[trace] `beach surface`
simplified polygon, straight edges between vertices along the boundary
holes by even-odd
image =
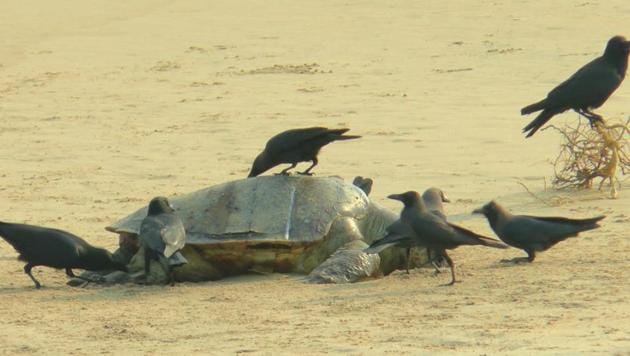
[[[628,30],[628,1],[584,2],[561,0],[543,3],[536,1],[209,1],[142,0],[130,2],[25,0],[0,2],[0,220],[61,228],[114,251],[119,239],[103,228],[146,204],[153,196],[182,194],[246,176],[253,160],[270,136],[288,128],[314,126],[348,127],[363,139],[331,144],[322,150],[317,176],[370,177],[375,181],[371,199],[397,212],[401,206],[386,195],[438,186],[453,200],[444,209],[466,227],[494,237],[485,219],[465,215],[493,198],[516,213],[577,217],[608,215],[600,227],[542,253],[532,265],[505,265],[498,261],[524,255],[523,251],[463,247],[451,252],[461,282],[446,288],[450,273],[435,275],[429,267],[350,285],[305,285],[300,275],[250,275],[203,283],[180,283],[174,287],[126,285],[109,287],[70,288],[63,272],[39,266],[33,272],[45,287],[36,291],[11,246],[0,240],[0,354],[421,354],[457,353],[476,354],[616,354],[630,354],[630,286],[628,275],[630,248],[630,193],[623,187],[614,201],[606,190],[560,191],[552,190],[553,166],[562,137],[550,128],[526,140],[520,131],[533,117],[520,117],[520,108],[543,98],[547,92],[604,50],[607,39]],[[630,114],[630,84],[624,83],[598,112],[608,119],[623,120]],[[568,112],[551,120],[554,125],[576,124],[577,114]]]

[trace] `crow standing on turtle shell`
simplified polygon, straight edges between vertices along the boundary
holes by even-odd
[[[280,164],[286,163],[292,165],[284,170],[280,174],[287,174],[290,169],[295,168],[299,162],[304,162],[311,161],[312,165],[299,174],[311,175],[310,171],[318,164],[318,153],[322,147],[334,141],[360,138],[362,136],[350,135],[342,135],[350,130],[346,128],[336,129],[330,129],[323,127],[313,127],[307,128],[287,130],[276,135],[268,141],[264,150],[255,159],[248,177],[254,177]]]
[[[512,262],[534,262],[536,251],[545,251],[566,238],[578,236],[580,232],[599,228],[598,222],[606,217],[602,216],[585,219],[572,219],[560,217],[541,217],[521,215],[513,215],[493,201],[472,212],[478,214],[483,214],[487,219],[490,225],[499,238],[508,245],[524,250],[529,256],[525,258],[514,258]]]
[[[183,248],[186,242],[186,233],[182,221],[175,213],[173,208],[165,197],[157,197],[152,199],[149,204],[147,216],[143,220],[140,227],[139,236],[144,248],[144,258],[145,278],[148,278],[150,271],[150,264],[151,260],[155,260],[165,271],[171,284],[174,283],[172,272],[173,267],[179,266],[187,263],[187,261],[179,251]],[[166,260],[168,267],[164,267],[164,260]]]
[[[536,103],[527,106],[521,109],[521,114],[525,115],[542,110],[538,116],[524,128],[523,132],[527,133],[526,137],[530,137],[556,114],[572,109],[589,120],[592,126],[596,121],[602,121],[601,116],[591,111],[591,109],[600,107],[619,86],[624,79],[628,64],[628,56],[630,52],[630,42],[621,36],[614,36],[608,42],[604,54],[585,65],[569,78],[549,92],[546,98]]]

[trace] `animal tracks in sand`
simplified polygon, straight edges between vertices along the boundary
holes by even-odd
[[[162,72],[164,72],[176,70],[181,68],[180,64],[177,63],[172,61],[158,61],[155,65],[150,68],[151,71]]]
[[[309,64],[300,64],[296,65],[290,64],[283,64],[285,65],[276,64],[269,66],[248,70],[244,70],[242,69],[235,74],[242,75],[274,74],[328,74],[332,73],[332,70],[325,70],[321,68],[319,64],[315,63]]]

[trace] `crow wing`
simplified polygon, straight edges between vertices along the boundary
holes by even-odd
[[[177,215],[173,213],[164,213],[153,216],[147,216],[143,221],[140,228],[140,238],[146,247],[164,254],[167,258],[177,251],[184,247],[186,240],[186,234],[183,224]]]
[[[598,57],[584,66],[564,82],[560,84],[550,92],[547,97],[547,107],[579,108],[599,107],[617,88],[620,84],[622,79],[615,67],[606,63],[602,57]]]

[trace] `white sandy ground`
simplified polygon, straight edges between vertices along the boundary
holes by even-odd
[[[396,211],[400,205],[385,198],[387,194],[439,185],[454,201],[446,207],[449,214],[464,214],[493,198],[519,213],[581,217],[606,214],[602,228],[566,242],[539,256],[533,265],[503,266],[498,260],[523,255],[522,251],[464,247],[452,252],[461,282],[450,288],[439,286],[449,280],[448,272],[435,277],[428,268],[352,285],[309,285],[292,275],[246,276],[213,282],[162,287],[123,286],[76,289],[67,287],[63,272],[37,267],[35,274],[46,287],[35,291],[10,245],[0,241],[0,351],[4,354],[210,354],[425,353],[518,354],[545,353],[630,354],[630,288],[628,275],[630,248],[630,192],[623,188],[617,201],[598,191],[574,192],[546,191],[561,138],[549,129],[526,141],[519,130],[533,117],[520,118],[519,108],[543,97],[551,88],[601,52],[609,36],[629,33],[630,7],[626,1],[354,1],[210,1],[140,0],[131,2],[25,0],[0,2],[0,219],[56,227],[75,232],[95,244],[114,249],[118,239],[102,228],[146,203],[152,196],[179,194],[246,176],[251,162],[270,136],[286,128],[319,125],[349,127],[364,139],[334,144],[323,150],[317,175],[366,176],[376,179],[372,199]],[[625,83],[599,111],[606,117],[622,119],[630,113],[630,84]],[[483,218],[463,220],[462,225],[491,235]],[[524,183],[537,197],[560,204],[551,208],[525,191],[517,182]],[[553,123],[575,122],[576,114],[568,113],[554,119]]]

